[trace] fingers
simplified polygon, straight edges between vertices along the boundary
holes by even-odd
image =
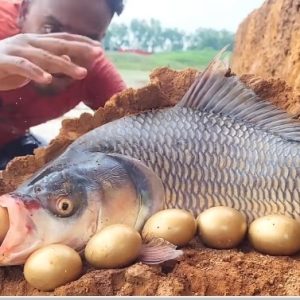
[[[31,80],[17,75],[9,75],[1,80],[0,85],[0,91],[7,91],[15,89],[21,88],[27,85]]]
[[[93,60],[97,58],[101,52],[101,47],[97,48],[85,43],[74,41],[66,41],[61,39],[49,38],[43,39],[37,39],[30,42],[31,46],[42,49],[58,56],[66,55],[80,61],[84,62],[88,62]]]
[[[100,55],[102,51],[100,42],[91,39],[87,37],[65,33],[55,33],[51,34],[41,34],[43,35],[30,34],[18,35],[6,40],[6,49],[0,57],[0,79],[9,76],[19,76],[24,78],[24,82],[30,80],[34,81],[41,84],[49,84],[52,80],[52,74],[64,74],[76,80],[80,80],[86,77],[89,64]]]
[[[96,41],[84,36],[74,34],[64,33],[51,33],[49,34],[43,34],[39,35],[39,38],[45,39],[48,38],[55,38],[64,40],[69,41],[75,41],[89,44],[96,47],[100,47],[101,45],[100,41]]]
[[[62,55],[62,58],[68,61],[71,61],[71,58],[70,57],[66,55]]]
[[[41,67],[45,71],[52,74],[63,74],[68,76],[76,80],[80,80],[86,77],[88,71],[84,68],[80,67],[73,63],[69,57],[65,55],[64,57],[54,55],[50,53],[40,49],[33,48],[26,50],[22,53],[24,57],[33,63]]]
[[[5,56],[1,58],[0,63],[0,68],[5,70],[6,75],[18,75],[28,80],[32,80],[38,83],[45,84],[49,84],[52,80],[52,75],[46,72],[38,66],[26,59],[21,57],[7,56]]]

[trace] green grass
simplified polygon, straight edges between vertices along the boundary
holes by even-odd
[[[168,52],[157,53],[148,56],[138,55],[127,53],[111,52],[107,52],[108,57],[115,65],[129,86],[134,87],[144,86],[148,81],[149,74],[156,68],[161,67],[169,67],[176,70],[180,70],[188,68],[195,68],[200,70],[204,68],[217,53],[217,51],[209,49],[198,51],[190,51]]]
[[[216,55],[217,51],[209,49],[205,50],[197,51],[191,51],[169,52],[156,53],[152,55],[146,56],[138,55],[127,53],[112,52],[108,52],[107,55],[110,59],[117,67],[119,69],[133,70],[150,71],[158,67],[162,67],[167,66],[171,68],[179,70],[190,67],[200,69],[207,65],[210,60]]]

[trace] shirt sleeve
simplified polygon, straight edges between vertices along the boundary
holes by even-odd
[[[125,89],[126,85],[121,76],[116,69],[112,63],[108,61],[108,60],[103,53],[94,63],[85,81],[85,96],[84,103],[92,109],[96,110],[100,107],[103,107],[106,102],[115,94]]]

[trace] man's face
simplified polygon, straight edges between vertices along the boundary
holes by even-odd
[[[27,2],[29,2],[28,9],[24,11],[24,15],[21,15],[20,22],[22,33],[47,33],[66,32],[86,36],[96,40],[100,40],[103,38],[112,18],[111,12],[105,0],[32,0]],[[39,85],[37,88],[40,92],[49,95],[58,93],[66,89],[74,80],[58,73],[56,77],[55,74],[51,85],[43,86]],[[92,62],[81,61],[81,58],[71,58],[73,62],[86,67]]]

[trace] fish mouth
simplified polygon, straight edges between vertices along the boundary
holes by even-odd
[[[0,197],[0,206],[7,209],[9,218],[9,229],[0,247],[0,265],[4,266],[13,265],[19,265],[24,263],[30,254],[43,243],[36,237],[37,230],[35,225],[30,216],[30,211],[26,207],[22,200],[11,195],[4,195]]]

